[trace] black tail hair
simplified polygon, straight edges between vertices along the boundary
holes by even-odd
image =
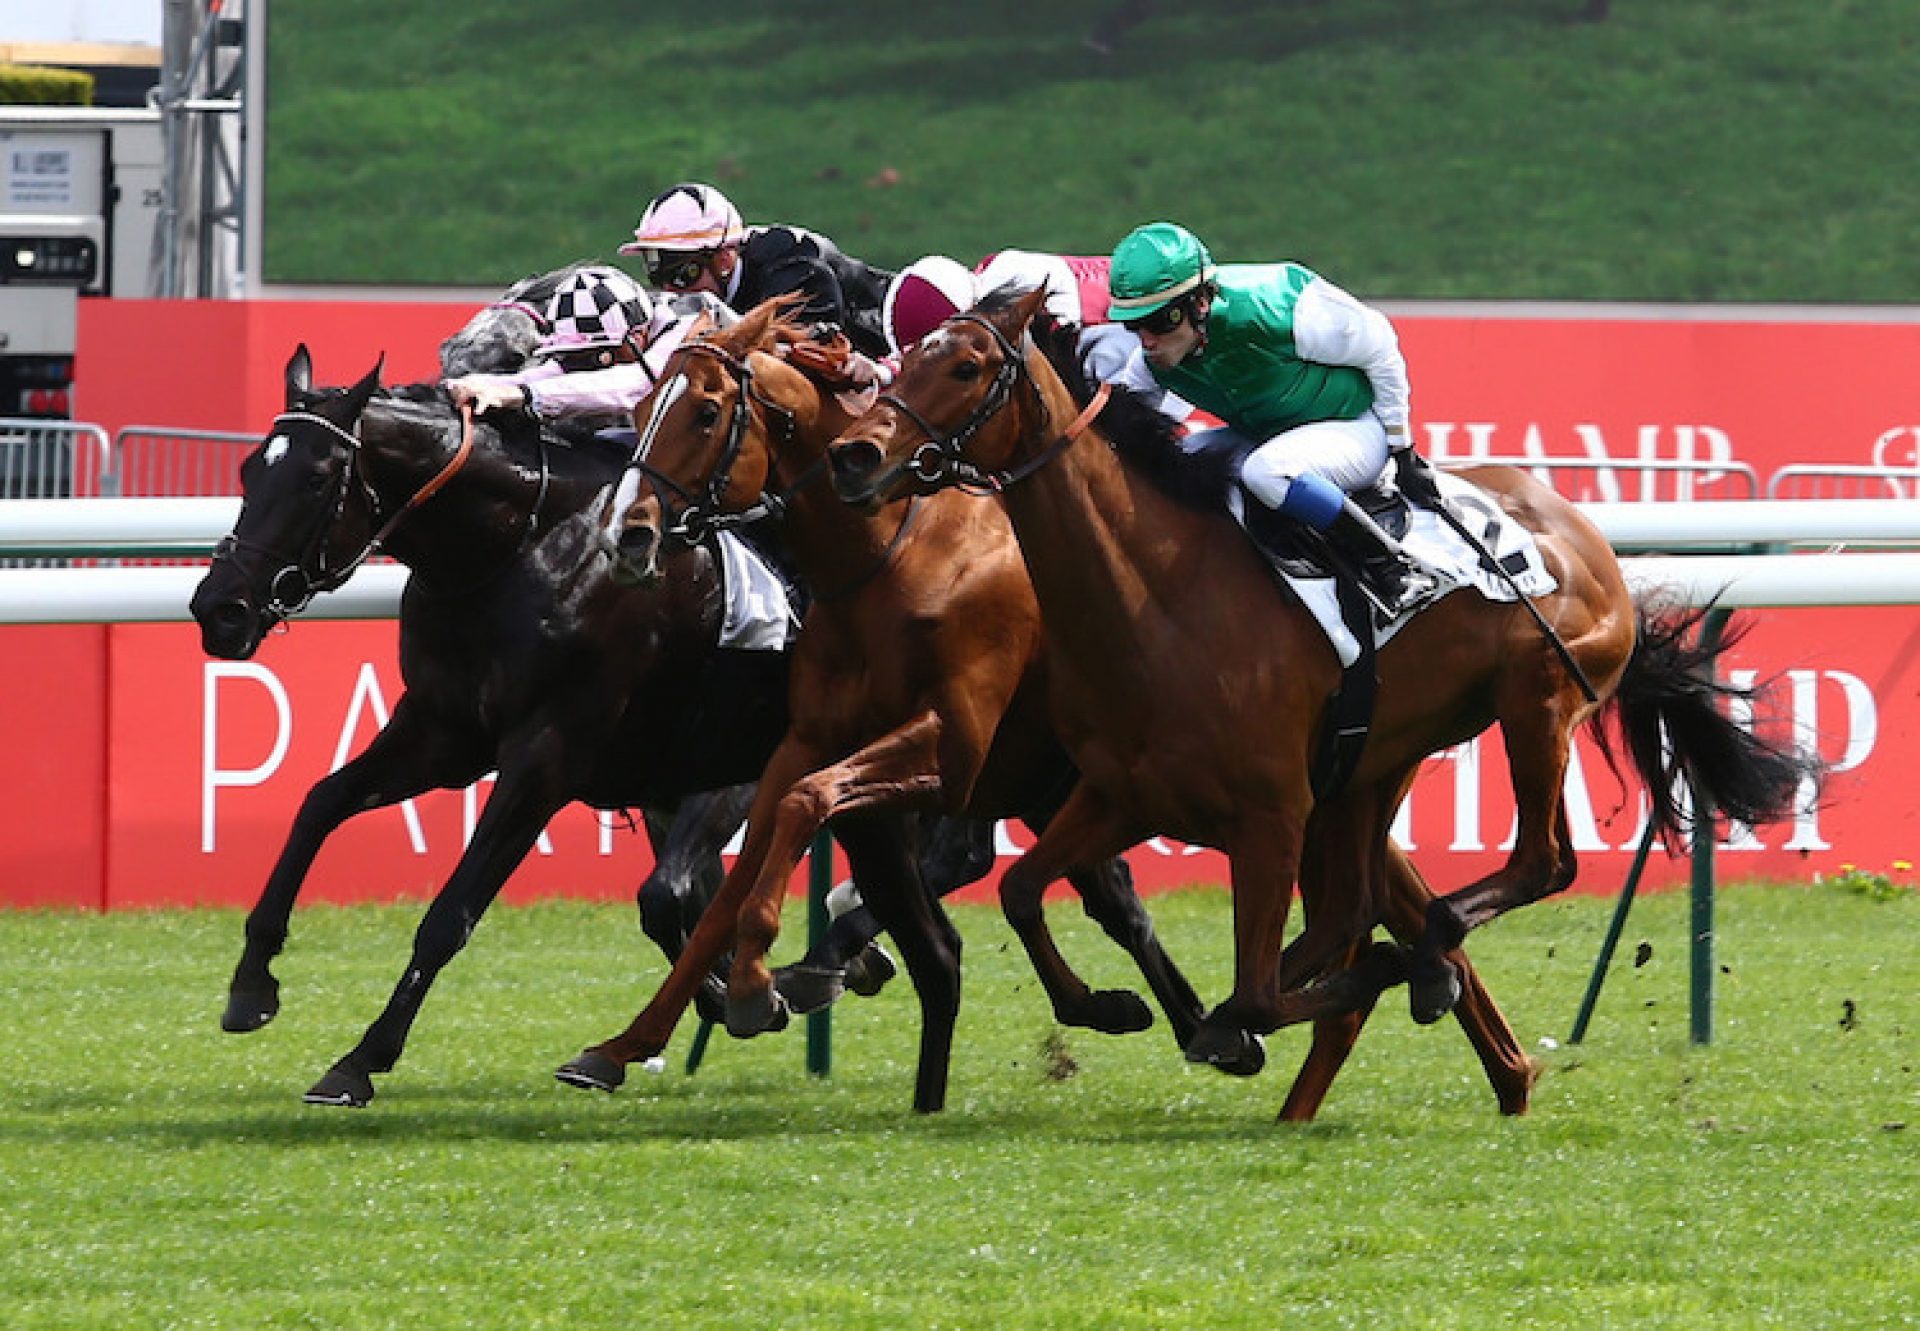
[[[1826,770],[1816,754],[1801,751],[1793,737],[1776,744],[1729,718],[1725,709],[1733,701],[1750,707],[1773,696],[1774,679],[1743,689],[1718,679],[1716,662],[1751,630],[1751,620],[1733,620],[1717,642],[1705,642],[1698,630],[1715,605],[1687,608],[1645,603],[1638,606],[1637,641],[1618,689],[1596,720],[1594,735],[1610,767],[1619,774],[1616,743],[1609,730],[1616,727],[1632,767],[1650,789],[1653,828],[1670,850],[1676,850],[1697,816],[1682,808],[1677,781],[1688,778],[1709,810],[1748,825],[1765,825],[1791,815],[1802,787],[1811,784],[1816,793]]]

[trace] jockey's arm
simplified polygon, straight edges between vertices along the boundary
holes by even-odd
[[[1410,391],[1406,365],[1394,328],[1387,317],[1323,278],[1315,277],[1300,293],[1292,316],[1296,350],[1302,359],[1325,364],[1350,366],[1364,371],[1374,391],[1374,410],[1386,427],[1390,448],[1396,451],[1409,447]]]
[[[581,371],[549,377],[523,386],[526,407],[535,416],[550,420],[588,415],[625,414],[653,389],[655,369],[644,360],[619,363],[602,369]]]
[[[549,362],[540,362],[511,374],[472,374],[445,381],[444,386],[457,407],[470,404],[477,415],[498,410],[516,410],[527,406],[532,399],[531,383],[560,374],[560,367]]]

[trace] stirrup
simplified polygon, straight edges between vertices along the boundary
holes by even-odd
[[[1440,578],[1419,562],[1401,555],[1372,569],[1363,570],[1358,580],[1361,590],[1373,607],[1377,623],[1385,625],[1413,612],[1433,600],[1443,587]],[[1389,570],[1392,581],[1390,590],[1377,585],[1376,572]]]

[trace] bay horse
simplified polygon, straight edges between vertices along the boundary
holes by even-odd
[[[1569,653],[1564,663],[1524,607],[1458,591],[1419,615],[1378,654],[1379,694],[1370,734],[1346,787],[1317,803],[1308,777],[1323,709],[1341,674],[1329,640],[1295,599],[1278,596],[1269,570],[1225,514],[1184,502],[1153,479],[1186,466],[1165,429],[1111,428],[1129,414],[1117,404],[1076,436],[1085,390],[1075,393],[1029,332],[1045,293],[1003,290],[944,324],[907,358],[893,387],[833,447],[834,487],[847,500],[876,505],[957,482],[1000,495],[1047,613],[1054,714],[1083,777],[1067,806],[1008,875],[1014,892],[1035,896],[1063,870],[1114,854],[1154,831],[1222,850],[1231,861],[1235,970],[1233,995],[1209,1014],[1187,1055],[1197,1062],[1232,1056],[1244,1037],[1314,1015],[1312,978],[1326,974],[1370,928],[1390,819],[1423,758],[1500,723],[1519,815],[1515,845],[1503,867],[1429,904],[1408,964],[1415,1019],[1432,1021],[1455,1001],[1459,977],[1447,959],[1470,929],[1513,907],[1566,888],[1576,873],[1561,790],[1575,730],[1617,720],[1633,770],[1649,789],[1654,826],[1671,841],[1683,828],[1675,780],[1684,773],[1728,816],[1753,825],[1783,817],[1818,762],[1742,729],[1719,706],[1753,694],[1714,681],[1716,651],[1687,640],[1697,616],[1636,602],[1604,537],[1574,506],[1520,470],[1484,467],[1464,475],[1534,536],[1558,588],[1535,601]],[[1300,937],[1283,951],[1283,934],[1295,881],[1306,891],[1316,826],[1343,829],[1320,853],[1339,856]]]
[[[233,1032],[259,1029],[279,1010],[272,960],[284,947],[295,897],[323,840],[351,815],[499,771],[469,843],[420,924],[409,964],[384,1011],[306,1095],[312,1103],[364,1105],[373,1097],[372,1075],[392,1069],[428,990],[555,812],[575,798],[601,809],[671,810],[691,794],[732,789],[732,809],[709,810],[684,846],[660,845],[660,814],[648,814],[664,874],[691,883],[712,872],[764,759],[786,727],[787,653],[717,648],[724,598],[714,554],[704,546],[678,553],[668,576],[649,589],[616,586],[592,554],[598,527],[589,510],[617,478],[624,452],[586,439],[566,448],[523,417],[472,422],[470,439],[445,393],[430,384],[381,392],[377,367],[349,389],[315,391],[304,345],[286,366],[286,413],[242,466],[243,511],[191,601],[209,655],[248,658],[269,630],[346,577],[376,542],[411,570],[400,613],[400,664],[406,690],[367,749],[309,791],[253,912],[222,1025]],[[643,923],[672,956],[692,924],[678,908],[648,912],[643,888]]]
[[[778,897],[795,860],[822,821],[856,815],[871,828],[879,811],[934,807],[977,814],[1013,813],[1043,827],[1073,785],[1043,702],[1047,683],[1037,606],[1011,529],[998,509],[953,494],[905,500],[868,514],[841,503],[825,485],[826,446],[852,418],[833,385],[775,352],[805,339],[769,303],[734,328],[683,347],[666,369],[610,519],[609,534],[644,576],[671,550],[744,512],[777,510],[814,602],[795,652],[792,729],[763,774],[741,855],[663,988],[623,1034],[585,1051],[559,1074],[576,1085],[617,1086],[620,1067],[663,1048],[700,966],[738,931],[729,987],[730,1027],[748,1034],[770,1018],[764,956],[778,924]],[[1184,1047],[1199,1027],[1200,1001],[1161,948],[1121,861],[1086,861],[1072,875],[1090,915],[1135,957]],[[1134,994],[1090,991],[1055,949],[1036,896],[1002,900],[1062,1023],[1115,1032],[1142,1028],[1152,1016]],[[907,959],[923,998],[922,1061],[914,1105],[925,1112],[941,1105],[953,1014],[957,1001],[958,940],[941,921],[953,952]],[[1506,1111],[1523,1111],[1535,1071],[1475,978],[1463,1015]],[[1287,1105],[1290,1118],[1311,1118],[1359,1026],[1344,1015],[1321,1030]],[[1228,1069],[1252,1073],[1264,1055],[1250,1038]],[[921,977],[927,968],[954,988],[942,1007]],[[1395,884],[1407,885],[1412,866],[1396,861]]]

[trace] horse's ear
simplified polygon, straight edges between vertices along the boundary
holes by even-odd
[[[384,364],[384,352],[374,367],[348,390],[345,401],[351,405],[352,416],[356,418],[381,385],[381,375]]]
[[[1033,319],[1044,306],[1049,292],[1046,283],[1041,283],[1015,300],[1009,308],[1010,330],[1016,335],[1026,329]]]
[[[286,410],[295,410],[303,404],[312,387],[312,364],[310,354],[306,344],[301,342],[285,367],[284,375]]]

